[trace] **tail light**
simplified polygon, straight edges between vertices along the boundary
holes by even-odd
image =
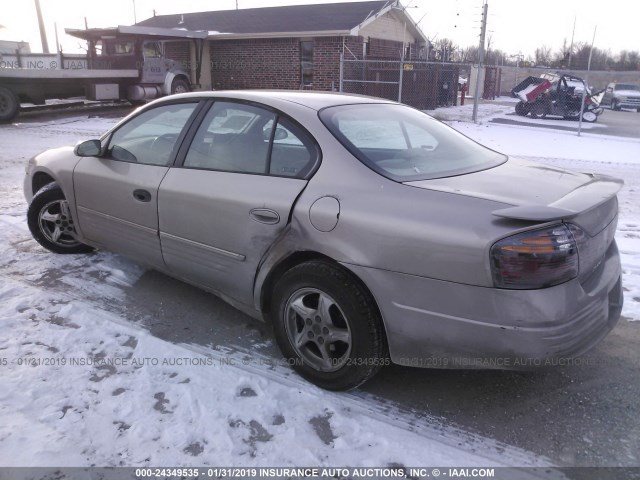
[[[575,234],[580,235],[583,233],[577,226],[561,224],[543,229],[527,231],[502,239],[493,245],[490,252],[493,279],[496,287],[511,289],[535,289],[547,287],[563,283],[576,277],[579,271],[578,249]]]

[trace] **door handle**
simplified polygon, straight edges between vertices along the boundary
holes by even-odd
[[[151,194],[147,191],[142,189],[138,189],[133,191],[133,197],[137,200],[141,202],[150,202],[151,198]]]
[[[273,225],[279,223],[280,219],[279,214],[275,211],[270,209],[262,208],[255,208],[250,211],[250,216],[252,220],[262,223],[267,224]]]

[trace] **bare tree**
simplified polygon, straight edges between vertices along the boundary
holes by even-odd
[[[551,48],[547,46],[543,46],[536,49],[535,52],[535,57],[534,61],[537,66],[550,66],[552,62],[552,57]]]

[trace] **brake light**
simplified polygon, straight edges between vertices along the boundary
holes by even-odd
[[[580,234],[581,230],[573,225],[560,224],[552,227],[524,232],[502,239],[493,245],[490,252],[493,279],[496,287],[512,289],[534,289],[547,287],[563,283],[576,277],[579,270],[578,250],[574,233]]]

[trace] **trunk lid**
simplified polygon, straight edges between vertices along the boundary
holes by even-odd
[[[494,210],[495,216],[541,223],[556,220],[570,220],[579,225],[591,235],[595,235],[607,225],[617,213],[616,195],[623,184],[622,180],[600,175],[579,173],[523,160],[510,158],[506,163],[490,169],[465,175],[444,178],[407,182],[406,185],[500,202],[505,204],[505,208]]]
[[[613,241],[617,225],[618,202],[616,194],[624,184],[622,180],[602,175],[578,173],[522,160],[509,159],[506,163],[494,168],[470,174],[438,179],[408,182],[407,185],[501,202],[506,206],[491,212],[497,217],[541,223],[556,221],[565,221],[581,228],[573,232],[577,244],[580,261],[579,281],[585,282],[600,265]]]

